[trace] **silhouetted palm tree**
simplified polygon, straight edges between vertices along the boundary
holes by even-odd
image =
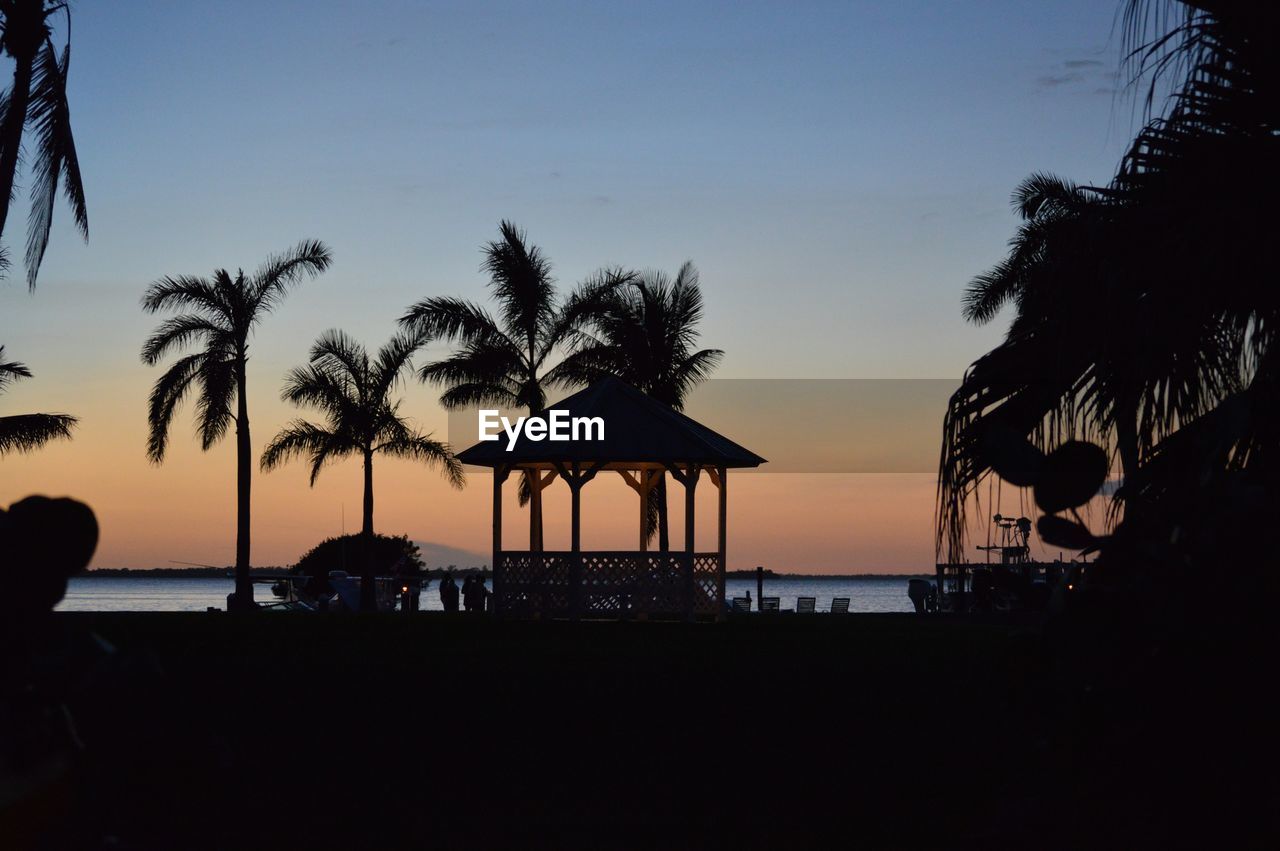
[[[613,375],[677,410],[682,410],[687,394],[695,384],[706,379],[724,355],[720,349],[696,349],[703,304],[697,271],[691,262],[684,263],[673,280],[664,273],[652,271],[636,274],[608,271],[577,289],[564,311],[574,316],[571,353],[556,369],[554,377],[565,384],[587,384],[604,375]],[[669,549],[665,472],[651,493],[646,533],[651,535],[656,524],[661,551]]]
[[[63,414],[36,413],[22,415],[0,416],[0,456],[16,451],[23,452],[31,451],[56,438],[70,438],[72,427],[78,422],[74,416]],[[23,363],[4,361],[4,347],[0,345],[0,394],[13,382],[33,375]]]
[[[1276,89],[1280,76],[1280,14],[1272,4],[1221,2],[1177,5],[1130,0],[1123,21],[1136,81],[1149,74],[1148,110],[1159,80],[1175,75],[1169,109],[1143,127],[1108,186],[1084,189],[1040,176],[1027,182],[1016,199],[1024,219],[1008,259],[972,286],[966,308],[971,319],[988,320],[1004,302],[1018,305],[1006,342],[974,363],[951,404],[946,420],[939,486],[939,547],[956,557],[963,535],[965,498],[989,471],[989,444],[1002,433],[1030,437],[1046,450],[1074,436],[1116,447],[1123,467],[1125,515],[1131,519],[1138,492],[1155,493],[1146,482],[1155,469],[1191,478],[1160,483],[1159,492],[1170,495],[1210,476],[1201,462],[1210,420],[1227,450],[1217,456],[1229,467],[1242,468],[1280,455],[1280,428],[1273,401],[1280,378],[1275,334],[1280,321],[1280,302],[1274,295],[1269,226],[1257,207],[1280,182],[1280,157]]]
[[[318,241],[305,241],[282,255],[272,257],[252,275],[219,269],[209,278],[185,276],[163,278],[150,286],[141,303],[148,313],[169,309],[189,311],[163,322],[141,350],[144,363],[155,366],[168,353],[197,343],[201,350],[180,358],[158,379],[150,395],[148,457],[158,465],[164,458],[169,430],[176,408],[194,387],[198,387],[197,417],[202,449],[208,450],[223,437],[234,421],[237,441],[236,601],[238,606],[251,607],[253,596],[250,575],[250,488],[253,456],[250,437],[246,386],[249,339],[259,322],[279,304],[291,286],[305,277],[314,277],[328,268],[332,259],[328,248]],[[234,414],[232,407],[233,394],[237,398]]]
[[[462,487],[464,471],[448,446],[416,431],[399,412],[400,400],[392,400],[392,392],[400,386],[402,373],[412,369],[411,358],[428,341],[424,335],[405,333],[394,336],[372,360],[365,348],[340,331],[328,331],[312,347],[309,366],[294,369],[288,374],[282,398],[295,404],[317,409],[326,417],[324,426],[300,419],[293,421],[273,439],[262,455],[261,468],[267,472],[295,456],[308,456],[311,467],[310,481],[313,486],[324,465],[356,454],[362,459],[364,476],[362,532],[367,543],[373,538],[373,459],[379,453],[438,465],[453,486]],[[364,610],[376,609],[372,560],[366,551],[362,570],[361,605]]]
[[[499,310],[496,318],[479,305],[457,298],[443,297],[429,298],[412,305],[400,321],[405,328],[458,344],[460,349],[447,358],[421,367],[419,378],[445,387],[439,402],[449,410],[480,404],[512,409],[524,408],[532,415],[543,411],[547,403],[546,389],[555,382],[546,364],[571,328],[575,317],[566,315],[558,305],[549,261],[538,247],[527,243],[526,234],[510,221],[500,223],[500,239],[487,244],[482,269],[490,275],[490,289]],[[542,521],[540,489],[530,488],[527,476],[521,483],[521,504],[530,501],[530,546],[535,552],[542,549]]]
[[[32,181],[26,256],[28,285],[33,290],[49,239],[56,193],[61,182],[78,230],[87,240],[88,226],[85,199],[70,121],[67,94],[70,14],[68,3],[39,0],[0,0],[0,49],[14,61],[13,84],[0,98],[0,237],[4,232],[20,160],[25,130],[29,127],[34,131],[34,144],[28,144],[28,152],[35,152],[31,162]],[[49,18],[60,11],[66,15],[69,38],[59,57],[51,38]],[[0,265],[8,261],[0,253]]]

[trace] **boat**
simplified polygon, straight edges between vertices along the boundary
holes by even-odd
[[[276,611],[360,611],[361,577],[349,575],[345,570],[329,571],[326,586],[318,591],[313,577],[305,575],[294,575],[283,577],[255,578],[255,583],[270,583],[272,592],[279,600],[259,607],[265,610]],[[395,611],[403,595],[409,594],[409,581],[402,577],[374,577],[377,612]]]
[[[1003,613],[1044,611],[1079,585],[1090,563],[1086,558],[1091,554],[1088,550],[1071,560],[1037,561],[1031,557],[1032,520],[1024,516],[1012,517],[995,514],[992,519],[995,534],[990,542],[976,547],[986,558],[981,562],[937,563],[935,580],[936,611],[956,613]]]

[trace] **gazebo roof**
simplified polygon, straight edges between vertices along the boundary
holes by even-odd
[[[657,401],[635,388],[613,377],[606,377],[549,407],[544,415],[549,416],[551,411],[563,410],[573,417],[600,417],[604,423],[604,440],[530,441],[523,431],[509,452],[506,435],[497,441],[483,441],[457,454],[464,464],[488,467],[507,465],[547,467],[578,462],[609,468],[687,464],[733,468],[756,467],[767,460],[691,418]]]

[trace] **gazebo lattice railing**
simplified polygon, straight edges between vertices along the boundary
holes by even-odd
[[[525,617],[565,617],[574,616],[619,618],[684,615],[689,598],[694,615],[715,615],[723,602],[721,589],[723,562],[719,553],[604,551],[504,551],[497,554],[495,574],[495,612]],[[692,595],[688,594],[688,582],[692,582]],[[575,577],[574,563],[581,564]]]

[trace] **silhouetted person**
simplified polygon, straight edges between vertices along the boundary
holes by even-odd
[[[459,607],[459,589],[451,571],[446,573],[440,584],[439,592],[443,609],[447,612],[457,612]]]
[[[424,582],[429,584],[429,580],[424,580],[419,573],[418,569],[402,554],[397,560],[393,568],[393,572],[402,587],[402,607],[405,611],[414,612],[419,611],[419,601]]]
[[[475,598],[475,611],[482,612],[486,611],[489,598],[491,593],[486,586],[484,576],[477,576],[473,581],[473,594]]]
[[[71,499],[31,496],[11,505],[7,512],[0,510],[0,579],[5,591],[0,597],[0,619],[6,626],[18,627],[25,619],[47,615],[65,594],[68,578],[84,569],[96,548],[98,537],[98,525],[92,510],[85,504]]]
[[[464,580],[462,587],[462,598],[464,611],[471,612],[475,610],[476,603],[475,578],[469,574]]]

